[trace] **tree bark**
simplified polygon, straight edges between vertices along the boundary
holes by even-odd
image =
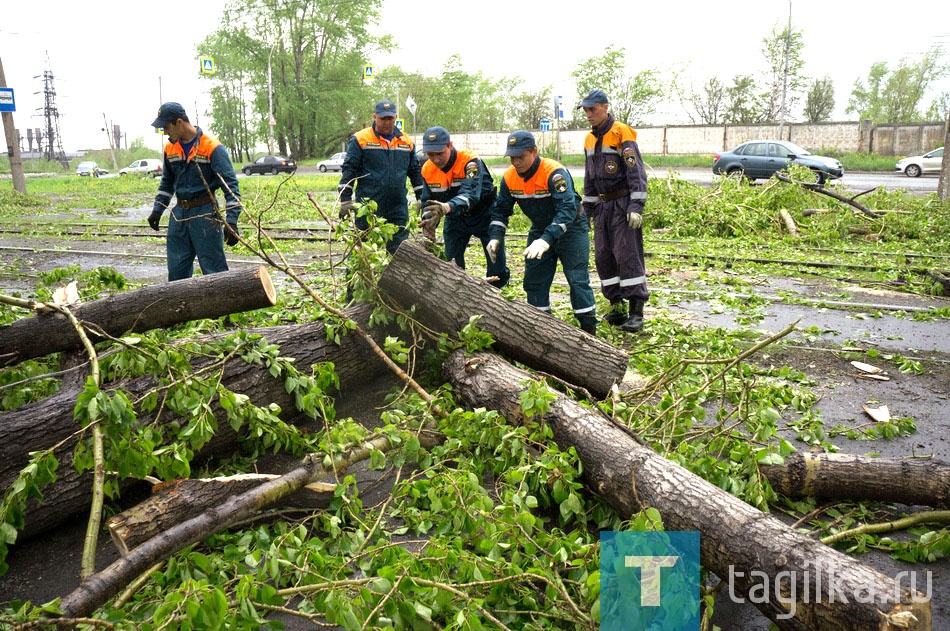
[[[785,464],[761,466],[761,470],[776,491],[789,497],[813,497],[827,499],[844,499],[894,502],[909,505],[924,505],[945,509],[950,508],[950,466],[945,462],[928,459],[912,459],[878,458],[836,453],[811,453],[797,452],[785,458]]]
[[[130,332],[140,332],[200,319],[211,318],[273,306],[276,302],[276,291],[265,267],[260,265],[215,274],[196,276],[189,279],[148,286],[75,306],[73,313],[87,328],[90,339],[94,342],[104,339],[99,330],[113,337]],[[0,329],[0,363],[10,365],[56,352],[80,349],[82,344],[76,331],[65,316],[50,312],[22,319]]]
[[[545,372],[571,384],[582,387],[598,398],[607,397],[613,384],[621,381],[627,369],[628,355],[612,345],[525,303],[506,300],[493,287],[469,274],[453,263],[441,260],[409,241],[404,241],[379,279],[379,286],[389,300],[405,310],[415,308],[413,316],[424,325],[436,331],[454,335],[468,324],[473,315],[482,315],[477,327],[493,336],[495,349],[535,370]]]
[[[272,481],[280,476],[272,474],[241,474],[232,476],[200,479],[181,479],[155,485],[152,495],[142,502],[110,518],[106,523],[113,542],[123,556],[143,542],[209,509],[225,503],[231,497],[256,489],[266,482]],[[312,509],[324,509],[333,497],[336,485],[319,482],[312,482],[280,500],[281,505]]]
[[[29,452],[47,449],[65,440],[78,429],[73,414],[77,391],[61,391],[53,396],[0,415],[0,489],[7,488],[29,460]],[[340,346],[326,340],[326,332],[322,321],[307,324],[270,327],[249,330],[262,335],[270,343],[280,346],[282,355],[295,358],[297,368],[305,372],[310,365],[333,361],[340,383],[340,394],[345,395],[348,389],[386,371],[386,367],[357,335],[343,336]],[[71,464],[72,440],[55,452],[62,465],[57,472],[57,481],[43,489],[44,499],[39,505],[32,499],[28,504],[25,529],[19,535],[27,539],[58,525],[88,507],[91,489],[90,476],[77,474]],[[248,396],[256,405],[279,404],[284,421],[296,415],[294,400],[285,390],[283,380],[273,378],[266,366],[245,363],[240,357],[226,363],[221,380],[225,388]],[[202,450],[202,457],[223,453],[234,448],[235,434],[227,423],[222,423],[218,433]],[[109,389],[122,389],[135,399],[143,395],[157,384],[151,376],[107,384]],[[366,327],[372,305],[362,304],[347,310],[348,315]],[[216,399],[210,403],[216,416],[225,418]],[[178,418],[170,413],[160,420],[167,423]],[[384,336],[388,331],[374,331],[374,335]]]
[[[585,483],[608,502],[624,519],[649,506],[658,509],[668,530],[701,531],[701,564],[738,589],[735,593],[747,595],[756,587],[760,596],[764,575],[769,577],[768,586],[782,585],[784,606],[769,589],[769,600],[755,605],[784,630],[931,629],[930,601],[918,602],[898,583],[868,566],[790,528],[640,444],[626,429],[559,393],[543,420],[551,425],[556,442],[563,451],[573,446],[584,468]],[[499,411],[512,422],[525,422],[520,406],[521,383],[530,376],[491,354],[478,354],[473,358],[457,350],[443,366],[444,375],[468,407],[488,407]],[[855,594],[874,594],[879,599],[871,603],[856,602]],[[910,612],[917,619],[916,626],[899,627]],[[794,602],[794,616],[788,618],[790,602]]]

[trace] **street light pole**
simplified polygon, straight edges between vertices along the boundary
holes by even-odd
[[[779,135],[780,139],[784,140],[784,127],[786,115],[786,104],[789,64],[792,11],[792,2],[789,0],[789,14],[786,32],[786,37],[784,59],[782,98],[780,114],[780,126]]]
[[[274,155],[274,122],[273,111],[272,88],[272,72],[271,59],[274,48],[276,46],[276,42],[271,48],[268,57],[268,119],[267,123],[269,132],[268,147],[269,154]]]

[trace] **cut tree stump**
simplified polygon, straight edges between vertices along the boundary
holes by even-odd
[[[848,499],[863,501],[893,502],[908,505],[923,505],[946,509],[950,508],[950,466],[945,462],[929,459],[878,458],[836,453],[813,453],[797,452],[785,458],[784,465],[767,465],[759,467],[776,491],[789,497],[813,497],[823,499]]]
[[[178,281],[152,285],[75,306],[72,310],[77,319],[86,326],[90,339],[94,342],[104,339],[99,331],[115,338],[129,332],[140,332],[201,319],[211,318],[273,306],[276,302],[276,291],[265,267],[260,265],[215,274],[203,275]],[[82,343],[75,329],[66,317],[59,313],[49,312],[19,320],[0,329],[0,365],[10,365],[56,352],[81,349]]]
[[[44,498],[41,504],[29,500],[25,527],[19,536],[28,538],[57,526],[88,507],[91,496],[91,474],[77,474],[71,464],[74,441],[68,439],[78,428],[73,416],[78,390],[66,391],[0,415],[0,489],[6,489],[29,460],[29,452],[47,449],[63,441],[68,442],[55,452],[62,464],[57,471],[57,481],[43,489]],[[345,396],[347,390],[385,372],[387,368],[363,340],[354,334],[342,337],[340,346],[326,340],[326,331],[322,321],[303,324],[250,329],[249,333],[262,335],[267,341],[280,347],[282,355],[294,358],[297,369],[306,372],[309,366],[330,361],[334,363],[340,386],[339,396]],[[282,408],[281,417],[287,422],[297,415],[293,397],[287,394],[283,380],[273,378],[266,366],[247,363],[235,357],[225,365],[221,380],[224,388],[247,395],[253,404],[265,406],[274,402]],[[236,436],[228,423],[221,423],[219,433],[200,451],[203,457],[232,452],[236,446]],[[105,384],[106,389],[123,389],[134,401],[157,385],[153,377],[144,377]],[[366,328],[373,308],[364,302],[349,309],[346,314]],[[215,398],[210,404],[215,416],[222,420],[226,415]],[[393,329],[370,329],[377,340],[397,330]],[[174,414],[166,414],[160,421],[169,423],[180,419]],[[204,340],[221,336],[216,334]]]
[[[414,309],[412,315],[425,326],[439,333],[454,335],[468,324],[472,316],[481,315],[477,326],[495,338],[494,347],[506,356],[535,370],[550,374],[572,385],[584,388],[595,397],[606,398],[614,384],[621,382],[627,370],[628,356],[616,347],[523,302],[510,301],[502,297],[494,287],[468,273],[453,263],[441,260],[410,241],[405,241],[400,245],[387,268],[380,277],[379,286],[387,298],[405,310]]]
[[[702,564],[725,581],[732,577],[736,592],[756,601],[770,599],[755,605],[784,630],[931,630],[931,603],[921,595],[913,595],[899,583],[855,559],[798,532],[638,443],[626,428],[558,393],[542,420],[551,426],[555,441],[563,451],[573,446],[583,466],[585,483],[625,519],[650,506],[659,511],[667,530],[700,531]],[[521,385],[530,375],[492,354],[457,351],[443,365],[444,375],[467,407],[496,409],[511,422],[526,423],[520,404]],[[781,586],[781,602],[772,589],[762,594],[765,575],[771,587]],[[795,615],[784,619],[793,601]],[[868,593],[876,595],[877,601],[866,602]],[[752,589],[757,590],[757,599],[749,596]]]
[[[107,524],[113,542],[123,556],[138,545],[154,536],[211,508],[223,504],[232,496],[239,495],[280,477],[273,474],[241,474],[232,476],[197,479],[182,479],[156,484],[152,495],[144,501],[110,518]],[[313,482],[280,500],[280,505],[317,510],[328,507],[337,485],[320,482]]]

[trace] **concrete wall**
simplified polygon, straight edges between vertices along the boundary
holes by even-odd
[[[946,123],[889,124],[871,125],[869,121],[856,122],[842,122],[747,125],[692,125],[637,128],[639,146],[642,153],[657,155],[711,154],[730,149],[748,140],[782,138],[789,140],[817,154],[832,152],[849,153],[867,152],[885,156],[899,156],[920,155],[942,145],[946,136]],[[544,155],[553,155],[558,142],[561,155],[582,155],[587,129],[559,131],[533,132]],[[456,146],[468,148],[485,157],[503,156],[507,132],[484,132],[453,133],[452,138]],[[421,135],[416,135],[414,139],[421,146]]]

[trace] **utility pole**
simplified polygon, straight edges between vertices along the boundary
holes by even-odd
[[[2,112],[2,119],[7,145],[13,185],[14,190],[21,193],[26,193],[25,180],[20,156],[19,145],[16,136],[16,131],[12,112]],[[0,87],[7,88],[6,81],[2,63],[2,59],[0,59]]]
[[[105,112],[103,114],[104,126],[103,130],[106,134],[109,140],[109,146],[111,154],[113,165],[114,170],[118,171],[118,164],[116,158],[115,148],[113,140],[113,135],[109,124],[106,118]]]

